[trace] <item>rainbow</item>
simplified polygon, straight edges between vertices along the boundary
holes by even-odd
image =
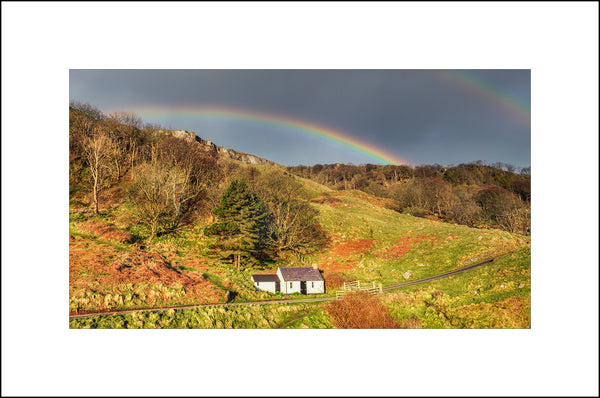
[[[374,160],[379,163],[397,165],[410,165],[410,163],[386,151],[347,133],[317,124],[271,113],[267,113],[236,109],[227,107],[205,106],[191,106],[144,106],[130,108],[126,111],[131,111],[143,118],[172,117],[186,117],[248,121],[268,125],[285,127],[297,132],[317,137],[335,143]]]
[[[489,104],[496,109],[503,111],[508,117],[519,122],[528,127],[530,126],[531,112],[530,105],[516,98],[508,96],[505,92],[501,91],[482,81],[467,70],[433,70],[434,74],[447,83],[457,87],[471,96],[479,99]]]

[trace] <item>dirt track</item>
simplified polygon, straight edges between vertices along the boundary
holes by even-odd
[[[149,311],[154,312],[163,311],[171,309],[191,309],[199,307],[214,306],[228,306],[251,305],[259,305],[279,303],[281,304],[292,303],[301,303],[312,302],[329,301],[337,298],[335,297],[323,297],[319,298],[283,299],[248,302],[220,303],[179,306],[146,308],[142,308],[123,310],[113,310],[81,313],[72,315],[68,315],[70,319],[83,318],[96,315],[117,315],[126,314],[138,311]],[[383,287],[384,291],[395,289],[443,278],[463,272],[491,263],[496,259],[507,255],[514,252],[509,252],[481,262],[462,268],[452,271],[418,280]]]

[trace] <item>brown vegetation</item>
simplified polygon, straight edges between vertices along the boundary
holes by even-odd
[[[106,241],[113,241],[123,243],[131,243],[133,239],[132,235],[126,231],[120,230],[119,229],[102,222],[94,220],[89,220],[84,223],[78,226],[78,230],[83,233],[90,234],[96,236],[98,239]]]
[[[341,289],[344,283],[354,279],[344,276],[342,273],[334,271],[328,271],[323,273],[323,277],[325,281],[325,285],[326,291],[330,292],[333,290]]]
[[[99,243],[89,239],[78,237],[72,237],[70,243],[70,264],[69,271],[71,288],[88,290],[101,294],[119,294],[119,286],[145,284],[152,283],[161,284],[167,287],[184,287],[186,296],[180,301],[187,303],[203,302],[210,303],[222,301],[222,292],[201,274],[197,272],[183,272],[176,267],[168,264],[161,255],[133,248],[129,251],[123,251],[106,244]],[[105,228],[100,227],[97,231],[101,231]],[[152,301],[145,304],[153,305]]]
[[[333,322],[336,328],[365,329],[373,329],[400,328],[401,326],[389,313],[386,307],[380,301],[377,297],[365,292],[354,292],[346,295],[340,299],[331,301],[325,307]]]
[[[335,260],[325,260],[318,265],[318,269],[322,270],[326,272],[336,272],[353,269],[355,267],[351,264],[346,262],[345,263],[341,263]]]
[[[330,195],[329,193],[322,193],[324,194],[320,197],[314,198],[310,200],[310,202],[320,204],[334,205],[342,202],[341,199],[335,197]]]
[[[414,246],[428,239],[429,239],[433,247],[434,242],[438,240],[438,237],[431,235],[421,235],[413,237],[409,236],[405,236],[398,239],[394,245],[376,256],[387,259],[399,259],[412,250]]]
[[[338,257],[342,256],[343,257],[356,254],[362,254],[366,252],[372,248],[374,244],[374,239],[358,239],[356,240],[345,240],[333,247],[331,251],[333,255]]]

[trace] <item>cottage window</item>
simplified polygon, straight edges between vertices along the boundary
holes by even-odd
[[[292,288],[293,284],[293,282],[290,282],[290,288]]]
[[[314,288],[314,282],[311,282],[311,287]]]

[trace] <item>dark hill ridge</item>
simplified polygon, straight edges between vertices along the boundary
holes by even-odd
[[[266,159],[257,156],[218,146],[209,140],[205,140],[199,137],[193,132],[182,130],[158,130],[159,133],[185,139],[189,141],[195,141],[204,146],[207,151],[212,151],[220,155],[249,164],[266,164],[275,165],[276,163]]]

